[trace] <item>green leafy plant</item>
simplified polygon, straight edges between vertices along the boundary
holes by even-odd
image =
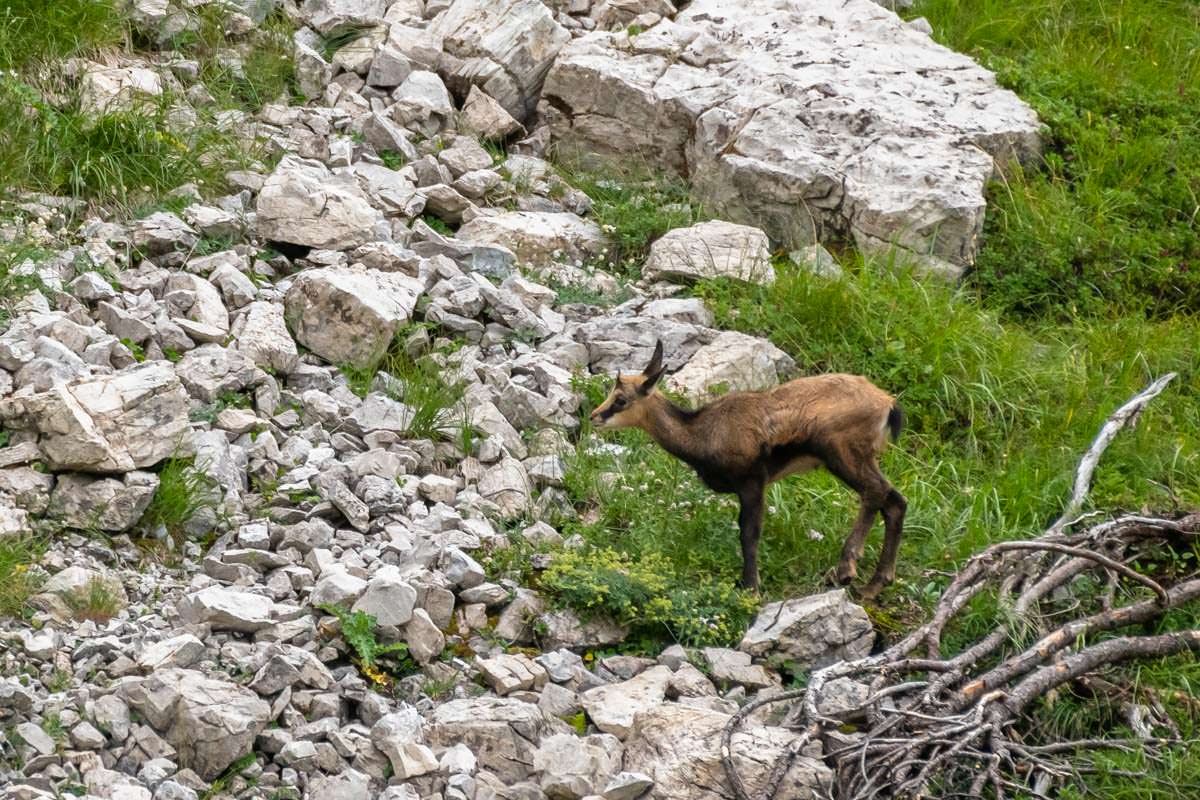
[[[561,602],[585,615],[606,614],[618,622],[639,629],[662,628],[674,640],[687,645],[731,644],[739,639],[757,607],[757,599],[751,594],[737,590],[733,585],[699,578],[684,581],[663,554],[648,552],[635,559],[627,554],[608,548],[583,548],[558,552],[541,578],[540,587]]]
[[[363,611],[352,611],[341,606],[330,604],[319,605],[319,609],[337,618],[340,624],[342,637],[354,652],[353,661],[363,674],[379,686],[388,685],[391,681],[391,676],[411,672],[413,667],[408,655],[408,646],[401,642],[382,644],[376,638],[377,619]]]
[[[19,617],[27,611],[27,600],[40,586],[41,580],[31,569],[40,557],[44,549],[44,542],[40,537],[28,536],[0,537],[0,617]]]

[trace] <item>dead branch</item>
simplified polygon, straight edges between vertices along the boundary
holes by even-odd
[[[1112,414],[1105,423],[1089,448],[1080,461],[1071,497],[1058,520],[1050,526],[1048,533],[1058,533],[1066,527],[1068,520],[1079,514],[1087,497],[1095,470],[1103,453],[1121,430],[1135,424],[1140,413],[1150,400],[1159,395],[1178,374],[1172,372],[1160,377]]]
[[[807,688],[753,701],[731,718],[722,735],[722,762],[738,800],[770,800],[801,747],[815,740],[825,744],[825,760],[836,776],[828,797],[843,800],[924,797],[935,788],[941,796],[1052,797],[1057,788],[1099,768],[1088,754],[1101,750],[1139,750],[1152,759],[1181,740],[1151,736],[1152,731],[1178,732],[1155,693],[1102,681],[1095,671],[1124,661],[1200,650],[1200,630],[1138,635],[1137,627],[1159,620],[1166,611],[1200,599],[1200,574],[1187,575],[1168,585],[1129,566],[1157,558],[1163,548],[1190,544],[1200,533],[1200,513],[1176,519],[1134,513],[1097,521],[1095,513],[1080,515],[1098,460],[1112,440],[1170,382],[1174,374],[1161,377],[1115,412],[1106,422],[1080,463],[1072,496],[1062,516],[1035,540],[993,544],[967,561],[945,589],[928,622],[876,655],[828,666],[811,674]],[[1140,739],[1092,737],[1069,741],[1045,741],[1032,721],[1037,702],[1067,684],[1111,697]],[[756,798],[750,797],[732,759],[733,733],[748,715],[766,703],[797,701],[783,723],[803,733],[777,762]],[[991,592],[1004,610],[992,631],[954,656],[941,656],[941,636],[974,597]],[[817,710],[828,684],[839,677],[867,683],[867,699],[858,707],[828,717]],[[850,735],[845,732],[850,721],[863,725]],[[1136,586],[1152,590],[1153,599],[1137,592]]]

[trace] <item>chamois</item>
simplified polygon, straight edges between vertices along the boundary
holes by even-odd
[[[845,586],[856,577],[858,561],[877,513],[883,513],[885,537],[877,568],[861,596],[871,600],[893,580],[907,502],[880,471],[879,458],[887,444],[888,433],[895,442],[903,428],[903,412],[895,399],[860,375],[830,374],[800,378],[768,390],[731,392],[694,411],[678,407],[655,388],[664,371],[661,340],[641,375],[622,376],[619,371],[610,395],[590,416],[599,429],[638,428],[644,430],[663,448],[692,467],[707,486],[715,492],[736,494],[740,502],[739,525],[743,562],[741,586],[758,590],[757,549],[762,527],[765,486],[775,481],[822,466],[861,496],[859,514],[842,551],[837,570],[837,581]]]

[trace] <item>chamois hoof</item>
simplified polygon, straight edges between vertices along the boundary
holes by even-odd
[[[856,565],[852,564],[843,564],[838,566],[836,576],[836,583],[841,586],[847,586],[852,583],[857,576],[857,572]]]

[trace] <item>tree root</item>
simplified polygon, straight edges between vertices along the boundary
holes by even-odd
[[[1170,610],[1200,598],[1200,575],[1194,573],[1167,586],[1134,567],[1154,560],[1164,548],[1190,546],[1200,535],[1200,513],[1175,519],[1129,514],[1102,521],[1079,515],[1098,459],[1110,442],[1174,376],[1168,374],[1154,383],[1111,416],[1082,460],[1068,509],[1042,536],[1029,541],[996,543],[970,559],[950,582],[927,623],[876,655],[831,665],[811,674],[807,688],[753,701],[731,719],[722,736],[722,762],[737,800],[771,800],[801,746],[815,739],[825,744],[825,759],[836,778],[827,795],[838,800],[940,796],[1049,797],[1059,788],[1099,769],[1091,754],[1101,750],[1136,750],[1152,760],[1182,741],[1154,692],[1142,693],[1143,700],[1095,675],[1096,670],[1124,661],[1200,651],[1200,629],[1141,635],[1142,628]],[[1037,703],[1068,683],[1113,695],[1138,737],[1042,741],[1028,723]],[[732,759],[732,734],[748,715],[765,703],[797,701],[783,723],[802,732],[798,744],[782,755],[757,798],[750,797]],[[972,599],[989,592],[1001,610],[994,630],[955,656],[942,657],[941,635]],[[859,707],[828,716],[817,711],[827,684],[841,677],[868,683],[871,693]],[[1149,735],[1153,730],[1167,730],[1168,738]]]

